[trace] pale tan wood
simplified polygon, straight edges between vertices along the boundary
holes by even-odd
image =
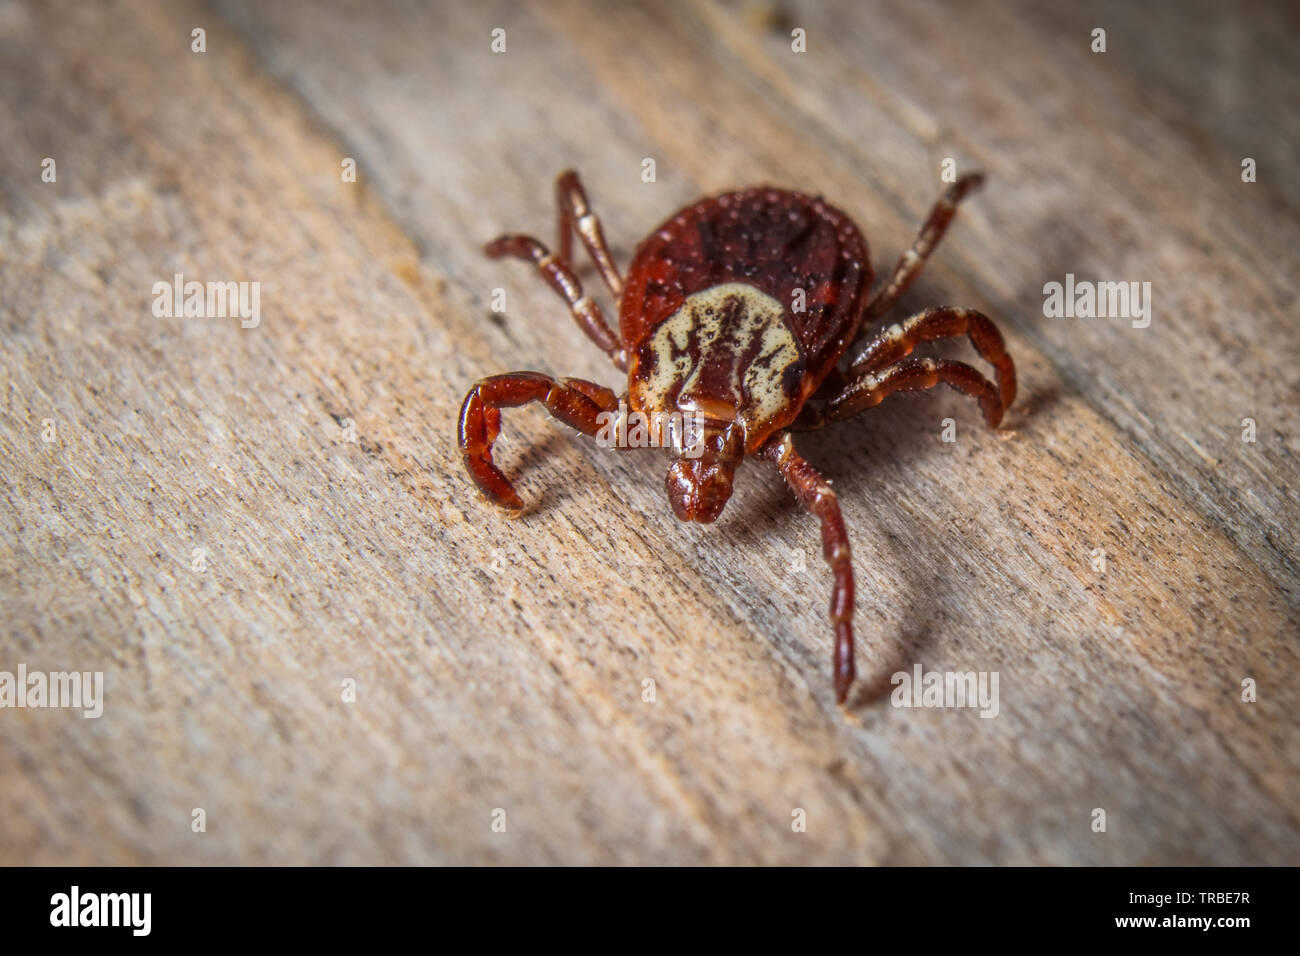
[[[0,860],[9,863],[740,862],[789,863],[1295,863],[1298,857],[1297,614],[1297,89],[1285,5],[1169,11],[1131,3],[1065,11],[969,4],[722,5],[442,4],[438,9],[138,2],[121,5],[9,4],[0,15],[0,461],[0,669],[104,670],[107,702],[99,721],[58,710],[0,710]],[[577,165],[621,263],[650,228],[698,194],[763,181],[824,193],[867,229],[878,273],[890,268],[939,192],[945,156],[989,174],[897,314],[949,301],[987,311],[1005,330],[1023,385],[1003,433],[987,433],[972,402],[950,393],[895,397],[861,419],[800,440],[837,487],[856,551],[860,687],[848,719],[832,704],[826,573],[815,526],[771,472],[751,466],[718,525],[678,526],[662,494],[663,458],[601,451],[531,410],[507,415],[501,458],[535,508],[513,521],[478,499],[457,460],[453,419],[475,378],[522,367],[618,384],[618,376],[526,266],[484,260],[480,243],[505,228],[552,238],[554,175]],[[1153,283],[1153,324],[1043,318],[1042,288],[1065,275]],[[1000,673],[1000,715],[890,707],[890,675],[912,666]],[[173,276],[262,283],[262,323],[153,317],[151,286]],[[1088,51],[1092,26],[1108,28],[1108,53]],[[1259,159],[1259,183],[1240,182],[1241,157]],[[342,158],[357,158],[360,183],[340,181]],[[44,156],[58,159],[58,183],[40,181]],[[791,28],[807,30],[808,53],[790,51]],[[207,53],[190,52],[192,28],[207,30]],[[494,288],[507,290],[507,314],[489,312]],[[1258,420],[1258,442],[1240,441],[1245,417]],[[1240,700],[1245,677],[1259,681],[1258,702]],[[207,810],[207,833],[190,831],[193,808]],[[494,27],[506,29],[507,52],[489,50]]]

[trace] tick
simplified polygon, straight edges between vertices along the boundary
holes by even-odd
[[[667,444],[673,459],[665,478],[668,501],[678,520],[708,523],[717,519],[731,496],[735,471],[747,456],[774,465],[804,508],[820,520],[824,557],[833,575],[830,615],[835,632],[833,669],[836,700],[843,705],[855,676],[853,634],[854,580],[847,532],[834,489],[796,449],[792,434],[852,417],[898,391],[922,390],[943,383],[978,400],[989,427],[997,427],[1016,393],[1015,369],[1000,333],[988,318],[975,310],[948,306],[928,309],[899,322],[875,328],[917,277],[964,197],[983,182],[979,174],[965,175],[947,189],[886,282],[873,292],[867,241],[849,217],[820,198],[774,188],[753,188],[702,199],[672,216],[639,244],[623,279],[576,171],[557,178],[558,224],[556,253],[528,235],[504,234],[485,245],[489,258],[512,256],[532,263],[548,284],[565,299],[578,326],[627,376],[624,395],[591,381],[520,371],[484,378],[471,387],[460,413],[458,443],[470,476],[490,500],[517,513],[524,505],[512,483],[493,462],[492,449],[501,427],[501,409],[539,401],[559,421],[594,437],[616,416],[682,415],[699,424],[687,442],[687,430],[674,430]],[[908,357],[918,342],[964,335],[994,371],[996,385],[974,367],[959,361]],[[618,306],[617,333],[574,273],[573,238],[576,233]]]

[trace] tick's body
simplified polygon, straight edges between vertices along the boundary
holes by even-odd
[[[933,211],[917,240],[876,296],[869,296],[872,277],[866,240],[848,217],[819,199],[765,187],[705,199],[679,212],[639,245],[623,283],[575,172],[559,178],[559,255],[528,236],[502,236],[487,246],[489,256],[510,254],[533,261],[552,287],[567,299],[577,322],[628,376],[624,404],[641,415],[681,412],[703,423],[702,448],[676,447],[666,483],[670,504],[680,520],[713,521],[730,498],[734,471],[746,455],[758,455],[775,465],[801,500],[822,522],[824,553],[835,577],[830,613],[836,630],[835,681],[837,699],[843,703],[854,676],[852,633],[853,579],[847,535],[832,488],[794,450],[790,432],[851,416],[897,390],[929,388],[941,381],[980,399],[989,425],[996,426],[1016,393],[1014,367],[995,328],[981,313],[955,308],[930,309],[876,334],[844,369],[839,364],[856,342],[863,322],[881,316],[911,283],[953,215],[956,204],[980,179],[970,175],[954,184]],[[523,506],[512,486],[491,460],[491,446],[500,429],[500,408],[539,400],[557,417],[589,435],[598,433],[603,417],[620,413],[618,395],[595,383],[524,372],[483,379],[469,392],[462,409],[458,439],[470,474],[489,497],[512,510]],[[960,362],[906,359],[916,341],[965,334],[996,370],[997,388],[975,369]],[[614,335],[598,305],[583,293],[572,267],[572,233],[577,233],[618,302],[620,334]]]
[[[695,204],[672,218],[640,245],[631,263],[619,310],[621,333],[630,350],[629,405],[646,413],[659,403],[723,420],[735,410],[746,435],[746,452],[754,452],[775,430],[788,426],[846,349],[859,326],[862,297],[872,278],[866,243],[850,219],[824,203],[793,192],[761,189],[727,194]]]

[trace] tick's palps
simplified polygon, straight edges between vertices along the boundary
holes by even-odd
[[[730,498],[735,471],[747,455],[763,459],[777,468],[804,507],[821,521],[824,556],[834,576],[830,612],[835,631],[834,680],[836,700],[844,704],[855,675],[852,626],[854,582],[848,538],[835,492],[794,447],[792,432],[815,429],[876,405],[893,392],[930,388],[942,382],[979,400],[989,427],[996,427],[1016,394],[1015,368],[999,332],[983,313],[956,307],[932,308],[863,336],[861,329],[883,316],[914,281],[964,196],[983,181],[976,173],[952,183],[885,284],[871,295],[872,273],[865,237],[847,216],[818,198],[772,188],[747,189],[701,200],[677,213],[640,243],[623,280],[576,172],[567,171],[557,180],[558,230],[556,253],[528,235],[503,235],[485,246],[489,257],[514,256],[532,262],[548,284],[566,300],[578,325],[627,376],[624,396],[593,382],[519,371],[482,379],[468,392],[459,417],[459,445],[469,474],[492,502],[517,512],[524,506],[514,487],[491,459],[501,423],[500,409],[540,401],[553,416],[591,437],[605,433],[611,420],[679,418],[693,427],[671,429],[667,495],[675,515],[682,521],[713,522]],[[619,332],[612,330],[598,304],[585,293],[573,270],[572,241],[576,233],[618,304]],[[964,335],[995,371],[996,386],[974,367],[958,361],[907,358],[917,342]]]

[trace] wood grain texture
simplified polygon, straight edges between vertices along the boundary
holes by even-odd
[[[760,4],[302,5],[222,0],[216,3],[4,3],[0,8],[0,669],[104,671],[103,718],[52,709],[0,709],[0,863],[1298,863],[1300,855],[1297,484],[1300,98],[1294,5]],[[461,469],[453,434],[458,403],[477,377],[521,368],[624,384],[526,266],[483,259],[481,242],[506,229],[552,238],[554,175],[579,167],[621,264],[647,230],[699,194],[766,182],[826,195],[868,233],[877,274],[888,272],[938,194],[944,157],[988,174],[896,315],[950,302],[982,310],[999,322],[1021,374],[1021,395],[999,434],[984,430],[975,403],[949,392],[894,397],[859,419],[801,439],[801,451],[835,481],[856,553],[860,684],[847,717],[832,702],[826,573],[816,528],[770,469],[749,464],[717,525],[684,527],[671,518],[658,453],[612,455],[532,410],[507,414],[500,460],[535,507],[516,521],[486,507]],[[891,707],[891,675],[919,663],[927,670],[999,672],[999,714]],[[187,279],[261,282],[261,325],[225,318],[155,318],[151,288],[180,271]],[[1044,318],[1042,287],[1065,278],[1151,282],[1153,321]],[[342,158],[357,159],[359,183],[340,181]],[[1258,183],[1241,182],[1242,157],[1258,160]],[[1088,49],[1095,26],[1107,29],[1107,53]],[[41,182],[42,158],[57,159],[58,182]],[[791,52],[792,28],[807,30],[807,53]],[[956,420],[957,442],[940,441],[943,418]]]

